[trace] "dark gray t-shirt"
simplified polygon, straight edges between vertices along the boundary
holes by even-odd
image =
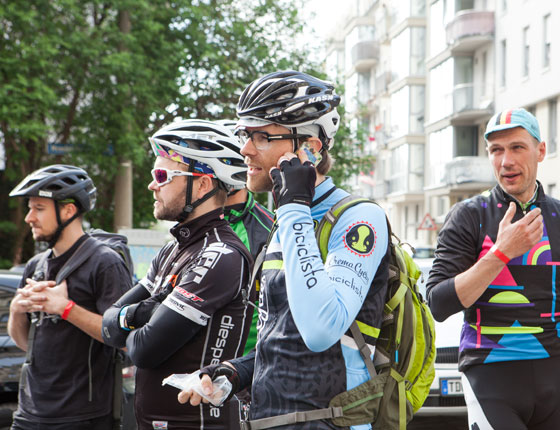
[[[28,382],[25,388],[20,387],[18,414],[31,421],[49,423],[74,422],[107,415],[112,411],[113,383],[114,376],[113,365],[114,349],[95,340],[72,324],[59,318],[53,319],[44,318],[42,322],[36,329],[32,363],[24,369]],[[104,311],[131,287],[131,279],[123,260],[113,250],[106,246],[100,246],[98,250],[79,268],[70,275],[67,280],[69,298],[78,305],[92,312],[102,315]],[[74,251],[88,235],[84,235],[65,253],[57,257],[48,259],[47,279],[53,279]],[[42,254],[32,258],[27,264],[23,279],[31,277]]]

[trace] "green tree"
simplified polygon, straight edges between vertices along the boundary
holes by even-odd
[[[172,2],[160,0],[32,0],[0,0],[0,118],[0,140],[5,150],[6,167],[0,175],[0,206],[3,215],[0,221],[0,265],[25,261],[32,247],[28,232],[23,222],[25,210],[21,199],[7,199],[8,191],[28,173],[44,165],[60,162],[74,163],[88,169],[99,190],[98,207],[88,217],[94,225],[112,230],[114,180],[121,160],[131,160],[134,166],[134,226],[143,228],[152,222],[152,199],[146,188],[153,159],[146,138],[153,131],[176,117],[205,119],[233,117],[234,107],[241,89],[257,76],[276,69],[314,67],[307,64],[307,55],[293,48],[302,25],[297,13],[302,3],[288,0],[177,0]],[[62,155],[47,154],[47,145],[54,142],[72,150]],[[118,20],[124,12],[130,17],[130,32],[122,32]]]
[[[338,111],[341,116],[341,124],[335,137],[334,144],[330,152],[334,160],[334,162],[329,174],[337,186],[344,188],[351,192],[349,180],[362,172],[370,172],[375,161],[375,157],[370,155],[365,155],[364,148],[367,137],[367,130],[357,118],[349,118],[343,105],[339,105]],[[342,93],[342,88],[337,91]]]

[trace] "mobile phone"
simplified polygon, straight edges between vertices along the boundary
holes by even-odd
[[[311,146],[309,143],[304,142],[301,147],[305,152],[310,162],[314,164],[315,165],[319,164],[322,159],[322,155],[313,148]]]

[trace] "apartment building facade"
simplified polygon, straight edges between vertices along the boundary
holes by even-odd
[[[405,0],[393,1],[357,0],[352,5],[351,14],[332,36],[325,61],[327,73],[345,82],[345,101],[353,125],[366,127],[370,135],[364,151],[377,157],[372,169],[356,177],[352,184],[357,191],[377,200],[387,212],[395,232],[403,239],[416,246],[435,246],[437,231],[452,205],[493,186],[495,182],[486,154],[483,134],[486,123],[493,113],[510,107],[521,106],[534,112],[541,123],[543,138],[548,142],[549,154],[540,167],[540,177],[546,191],[558,197],[560,181],[555,178],[554,171],[560,168],[557,152],[558,97],[560,93],[560,82],[554,82],[554,71],[560,71],[558,42],[560,3],[537,0]]]

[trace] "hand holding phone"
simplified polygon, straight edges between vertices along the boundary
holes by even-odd
[[[315,166],[319,164],[322,159],[322,155],[311,146],[309,142],[304,142],[301,147],[300,149],[304,151],[308,158],[310,162],[314,164]]]

